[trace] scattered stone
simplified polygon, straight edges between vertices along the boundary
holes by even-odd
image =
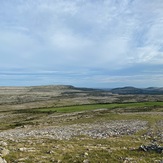
[[[36,151],[35,148],[27,148],[24,147],[17,149],[22,152],[35,152]]]
[[[89,163],[91,162],[87,159],[86,159],[82,162],[85,163]]]
[[[18,149],[20,150],[18,151],[25,152],[27,151],[27,148],[23,147]]]
[[[123,163],[129,163],[134,160],[132,159],[134,158],[129,158],[127,157],[125,158]]]
[[[19,161],[24,161],[28,159],[28,157],[24,158],[21,158],[17,160]]]
[[[127,135],[131,135],[139,131],[147,128],[147,121],[133,120],[114,120],[116,121],[111,121],[98,123],[88,124],[85,123],[61,126],[53,126],[35,129],[34,130],[30,128],[29,129],[23,128],[17,128],[13,130],[0,132],[0,138],[4,138],[4,137],[8,139],[13,138],[16,140],[19,140],[23,138],[34,137],[40,138],[41,137],[45,137],[47,138],[61,140],[66,139],[70,139],[75,136],[82,135],[86,135],[95,138],[104,138],[116,136]]]
[[[54,152],[55,151],[50,151],[52,150],[45,152],[48,154],[53,154]]]
[[[88,153],[86,152],[83,154],[86,156],[88,156]]]
[[[139,150],[146,151],[144,152],[154,151],[158,153],[162,153],[163,151],[163,147],[160,146],[156,144],[148,144],[150,145],[145,146],[147,145],[141,145],[139,148]]]

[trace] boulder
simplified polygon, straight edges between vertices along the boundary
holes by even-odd
[[[156,144],[151,144],[147,145],[141,145],[139,148],[139,150],[146,151],[144,152],[154,151],[158,153],[163,153],[163,147],[160,146]]]

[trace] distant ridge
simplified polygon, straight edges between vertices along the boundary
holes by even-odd
[[[147,94],[158,95],[162,95],[163,93],[163,87],[155,87],[141,88],[137,88],[130,86],[126,86],[128,87],[123,87],[111,89],[110,92],[112,92],[114,94]]]

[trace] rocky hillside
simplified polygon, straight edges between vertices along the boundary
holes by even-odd
[[[43,86],[21,87],[0,87],[0,109],[6,110],[7,109],[23,109],[32,108],[55,107],[63,106],[78,105],[86,104],[107,103],[136,102],[149,101],[163,101],[163,89],[159,88],[154,88],[140,89],[132,87],[116,88],[117,89],[107,90],[87,88],[80,88],[68,85],[48,85],[47,86]]]

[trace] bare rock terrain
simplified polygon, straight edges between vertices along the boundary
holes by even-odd
[[[88,123],[82,124],[77,124],[60,126],[56,126],[40,127],[39,129],[35,128],[17,128],[6,131],[0,132],[0,138],[7,139],[18,139],[30,137],[36,137],[34,138],[45,137],[49,137],[49,138],[62,140],[63,139],[69,139],[75,136],[84,135],[86,135],[95,138],[106,138],[112,136],[130,135],[147,128],[147,122],[145,121],[138,121],[134,120],[130,121],[120,121],[116,120],[118,121],[114,121],[98,123],[86,124]]]

